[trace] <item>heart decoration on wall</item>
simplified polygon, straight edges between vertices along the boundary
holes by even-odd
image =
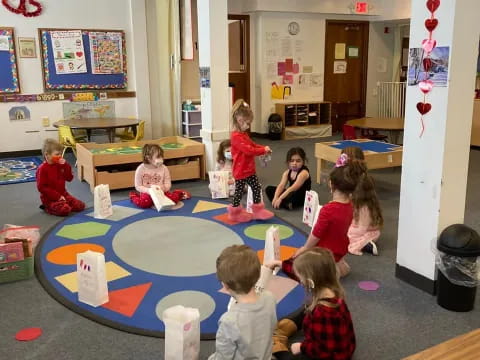
[[[16,7],[12,5],[11,0],[2,0],[2,5],[7,9],[13,13],[17,14],[21,14],[26,17],[35,17],[41,14],[43,9],[41,4],[35,0],[20,0]]]
[[[438,19],[435,16],[435,11],[440,7],[440,0],[426,0],[426,7],[430,12],[430,16],[424,23],[429,35],[427,39],[424,39],[421,44],[424,51],[425,56],[422,61],[425,74],[425,79],[419,82],[419,88],[423,95],[423,101],[416,104],[416,108],[421,115],[421,131],[419,136],[422,137],[425,129],[424,115],[430,112],[432,108],[432,104],[428,103],[426,98],[427,94],[431,92],[434,86],[434,82],[430,78],[430,73],[433,63],[431,57],[431,53],[438,43],[433,38],[433,32],[437,27],[439,23]]]

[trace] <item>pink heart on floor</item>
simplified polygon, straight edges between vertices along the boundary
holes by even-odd
[[[374,281],[362,281],[358,283],[359,288],[366,291],[375,291],[379,289],[380,288],[380,284]]]

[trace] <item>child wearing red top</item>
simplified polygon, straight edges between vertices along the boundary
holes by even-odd
[[[73,180],[73,175],[71,167],[62,156],[63,146],[53,139],[46,139],[42,151],[45,161],[41,164],[37,170],[36,175],[37,188],[40,193],[40,198],[42,203],[41,208],[50,214],[60,216],[66,216],[72,212],[78,212],[84,210],[86,204],[72,196],[66,191],[65,182],[69,182]]]
[[[280,320],[277,325],[273,338],[273,345],[272,352],[278,360],[300,359],[337,360],[350,360],[355,350],[356,342],[352,319],[348,308],[344,300],[344,293],[338,279],[334,259],[330,250],[318,247],[302,253],[295,260],[293,264],[293,270],[301,283],[305,288],[311,298],[311,303],[293,314],[289,318]],[[304,341],[291,344],[289,352],[288,338],[296,332],[301,326],[304,334]]]
[[[233,159],[233,166],[232,170],[235,181],[235,191],[232,203],[228,208],[228,217],[231,221],[238,222],[247,222],[253,219],[258,219],[265,220],[273,217],[273,213],[265,209],[261,199],[261,186],[256,175],[255,160],[255,156],[265,155],[271,153],[271,149],[267,146],[258,145],[252,141],[247,132],[253,119],[253,113],[249,106],[243,99],[239,99],[233,106],[232,111],[232,118],[234,131],[231,134],[231,151]],[[240,204],[244,189],[247,183],[252,189],[253,197],[252,214],[245,211]]]
[[[357,186],[360,177],[364,173],[362,165],[357,161],[348,161],[348,155],[342,154],[336,164],[330,175],[330,179],[329,183],[332,194],[332,201],[322,207],[320,211],[318,219],[304,246],[298,249],[293,258],[314,247],[321,247],[326,248],[332,251],[340,277],[349,274],[350,268],[343,258],[348,252],[349,239],[347,234],[353,217],[353,207],[350,199]],[[282,262],[282,270],[289,276],[296,279],[295,275],[292,271],[292,259]]]

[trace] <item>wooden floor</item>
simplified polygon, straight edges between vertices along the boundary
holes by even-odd
[[[440,344],[416,354],[403,359],[404,360],[480,360],[480,329],[478,329],[468,333],[457,337]]]

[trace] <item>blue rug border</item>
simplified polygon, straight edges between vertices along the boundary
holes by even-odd
[[[42,248],[46,240],[57,227],[71,217],[71,215],[52,225],[41,238],[37,246],[34,256],[34,267],[36,276],[42,286],[49,295],[55,300],[70,310],[88,319],[105,326],[118,330],[133,334],[151,337],[162,338],[166,337],[164,331],[147,330],[123,324],[100,316],[92,312],[82,308],[77,304],[70,301],[57,290],[45,276],[41,267],[41,258]],[[301,234],[308,237],[307,233],[295,225],[275,214],[276,217],[296,230]],[[216,333],[206,333],[201,333],[201,340],[216,340]],[[206,201],[212,201],[211,197],[193,196],[193,198]],[[83,215],[93,211],[93,207],[83,210]],[[214,199],[215,202],[228,204],[230,202]],[[129,199],[114,201],[114,204],[118,202],[124,201]],[[296,313],[296,309],[291,313]]]
[[[40,155],[31,155],[33,156],[12,157],[4,158],[0,158],[0,161],[28,159],[35,162],[37,166],[37,169],[43,162],[43,160]],[[0,181],[0,185],[6,185],[22,183],[28,182],[32,182],[36,180],[36,176],[33,176],[33,177],[26,179],[17,180],[13,181],[5,182]]]

